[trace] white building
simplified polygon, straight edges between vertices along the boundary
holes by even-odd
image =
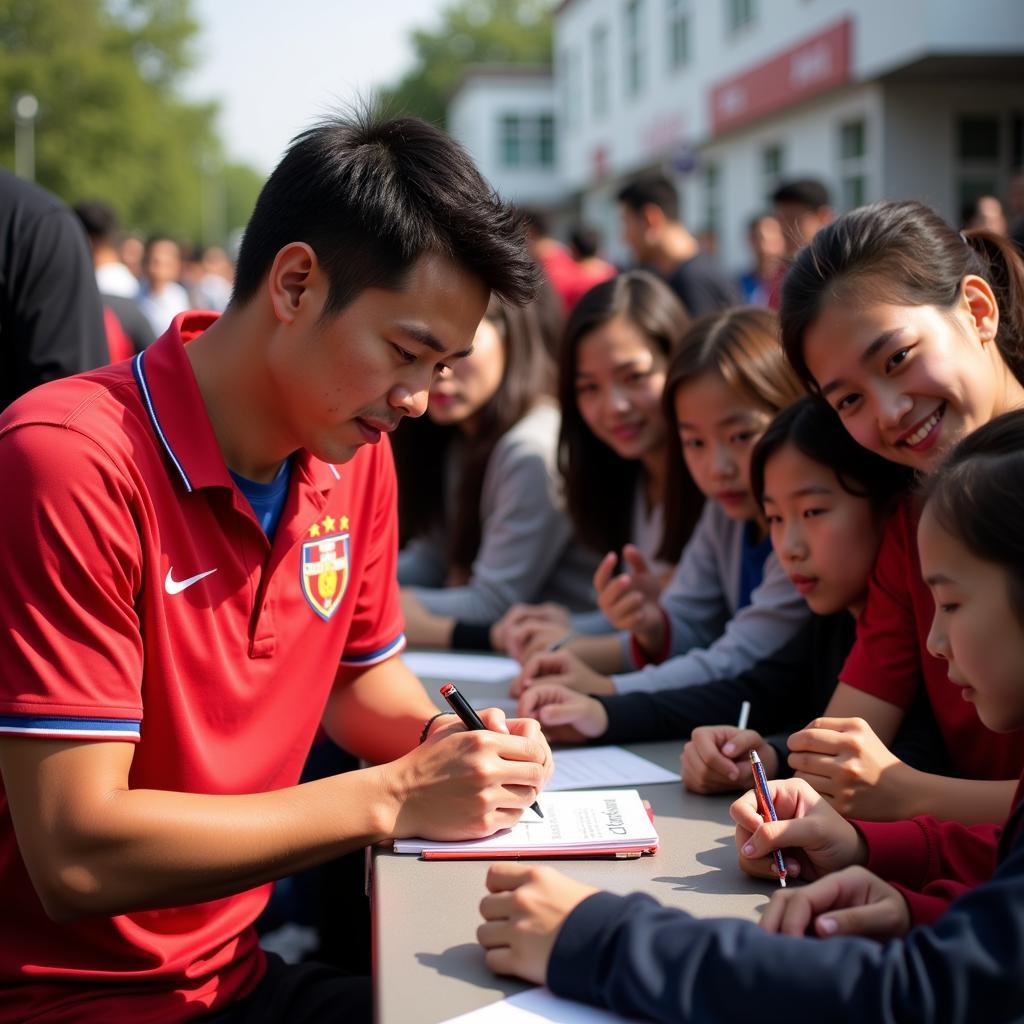
[[[518,204],[548,209],[558,207],[565,199],[566,191],[557,171],[555,127],[555,96],[551,67],[503,66],[479,66],[469,70],[451,98],[447,112],[448,130],[469,152],[483,175],[502,197]]]
[[[839,210],[883,198],[918,198],[956,221],[965,202],[984,191],[1004,195],[1012,167],[1024,164],[1024,0],[565,0],[555,13],[555,69],[559,122],[559,168],[569,199],[584,219],[601,227],[613,253],[622,257],[614,195],[625,179],[639,171],[656,168],[674,173],[682,186],[685,219],[692,230],[714,229],[723,265],[737,270],[747,261],[745,234],[748,218],[763,209],[778,180],[809,175],[825,182]]]

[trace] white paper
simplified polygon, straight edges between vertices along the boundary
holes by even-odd
[[[558,997],[545,988],[536,988],[519,993],[497,1002],[448,1020],[443,1024],[637,1024],[636,1019],[622,1017],[609,1011]]]
[[[460,842],[431,841],[417,838],[395,840],[395,853],[418,854],[423,852],[470,853],[485,858],[489,854],[548,850],[599,853],[625,848],[642,848],[656,846],[658,839],[656,830],[636,790],[589,790],[567,792],[543,793],[538,800],[544,818],[528,809],[516,825],[485,838]]]
[[[556,751],[554,755],[555,771],[544,792],[612,786],[635,786],[680,781],[680,774],[666,770],[660,766],[621,747],[613,746],[601,746]]]
[[[513,659],[494,655],[474,654],[459,652],[407,651],[401,655],[402,660],[412,672],[420,678],[458,682],[497,683],[509,682],[520,672],[520,665]]]

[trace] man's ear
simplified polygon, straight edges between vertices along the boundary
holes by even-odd
[[[286,245],[277,253],[268,275],[267,287],[275,317],[282,323],[289,324],[294,321],[304,303],[309,301],[309,290],[319,277],[319,264],[315,253],[307,243],[293,242]]]
[[[651,203],[647,203],[642,208],[640,212],[643,222],[645,230],[660,231],[664,226],[667,219],[663,210],[655,204]]]
[[[962,303],[974,323],[980,338],[983,342],[994,340],[998,331],[999,319],[998,303],[990,284],[983,278],[976,275],[967,275],[961,284]]]

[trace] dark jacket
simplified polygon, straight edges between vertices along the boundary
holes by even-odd
[[[814,1022],[909,1022],[959,1024],[1024,1021],[1024,831],[1019,827],[1024,809],[1018,801],[1004,831],[993,878],[957,899],[935,923],[915,927],[902,939],[881,943],[860,937],[802,938],[767,935],[751,922],[736,920],[698,920],[683,912],[662,907],[645,894],[620,897],[601,892],[585,900],[568,917],[556,940],[546,982],[556,994],[606,1007],[619,1013],[661,1022],[756,1020],[758,1024]]]

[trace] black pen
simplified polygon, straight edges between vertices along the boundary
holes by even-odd
[[[468,731],[485,731],[487,728],[476,712],[457,689],[453,683],[447,683],[439,689],[442,696],[462,722]],[[544,816],[536,800],[530,807],[540,818]]]

